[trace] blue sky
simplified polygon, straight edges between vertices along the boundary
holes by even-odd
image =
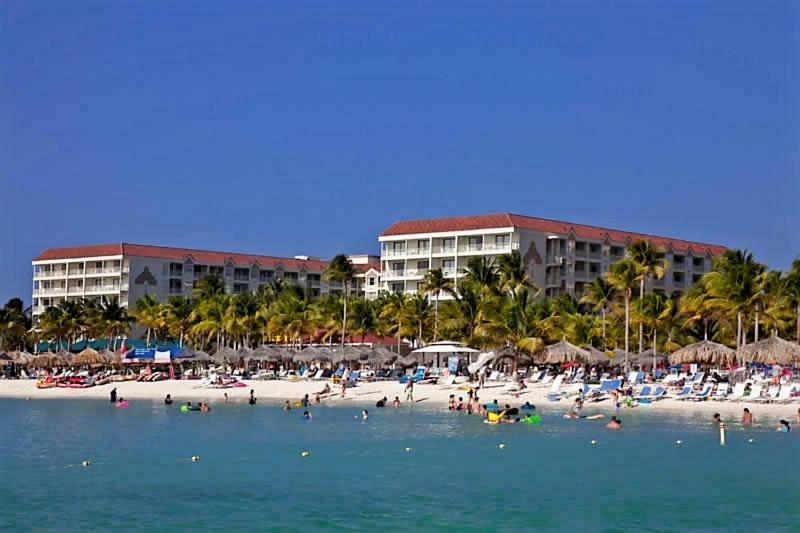
[[[797,204],[800,193],[800,4],[792,2],[598,1],[568,2],[138,2],[3,2],[0,22],[0,301],[19,294],[30,302],[31,258],[48,246],[125,241],[286,255],[377,251],[377,233],[396,219],[508,211],[719,243],[749,249],[773,267],[785,268],[800,251]]]

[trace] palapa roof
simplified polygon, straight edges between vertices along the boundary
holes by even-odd
[[[726,365],[734,361],[736,356],[736,351],[722,344],[707,340],[703,340],[683,347],[672,353],[669,357],[669,363],[674,364],[707,363],[707,364]]]
[[[573,344],[563,339],[562,341],[546,347],[541,352],[544,356],[544,362],[552,364],[569,362],[577,360],[584,361],[589,361],[591,357],[590,352]]]
[[[741,353],[745,361],[765,363],[777,363],[783,365],[788,365],[800,362],[800,345],[780,338],[776,336],[773,336],[768,338],[741,348]]]

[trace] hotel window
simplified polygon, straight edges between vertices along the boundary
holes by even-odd
[[[496,235],[494,239],[496,248],[508,248],[510,245],[510,235]]]
[[[404,283],[401,282],[397,283],[392,283],[390,286],[390,290],[394,292],[402,292],[404,289],[403,284]]]
[[[370,286],[374,286],[376,283],[376,279],[373,277],[369,277],[368,280],[368,285]]]
[[[427,240],[418,240],[417,243],[417,249],[418,253],[427,253],[428,251],[429,245],[429,241]]]
[[[219,278],[223,277],[224,267],[210,266],[209,269],[208,274],[214,276],[221,277]]]
[[[248,290],[248,284],[236,283],[233,286],[233,293],[237,294],[246,293]]]
[[[177,279],[170,279],[169,282],[169,290],[170,294],[180,294],[182,291],[182,284],[181,280]]]
[[[291,280],[295,281],[298,280],[298,273],[296,272],[288,272],[284,273],[284,279]]]
[[[245,268],[234,268],[234,279],[240,281],[249,281],[249,269]]]
[[[442,261],[442,270],[445,274],[446,275],[453,275],[454,273],[455,262],[451,259],[446,259]]]
[[[422,271],[423,270],[427,270],[429,266],[429,264],[427,260],[423,260],[425,261],[418,261],[416,266],[418,270]]]
[[[704,268],[705,264],[705,262],[704,258],[700,257],[696,257],[694,258],[693,259],[693,266],[696,268]]]
[[[693,284],[697,284],[702,278],[702,275],[700,274],[693,274],[692,278],[692,282]]]
[[[306,279],[310,282],[317,283],[321,281],[321,275],[319,274],[307,274]]]
[[[471,251],[481,250],[482,246],[482,238],[479,236],[472,236],[468,238],[468,249]]]
[[[274,276],[274,272],[270,270],[261,270],[259,274],[259,281],[264,282],[266,282],[272,280]]]
[[[400,241],[396,242],[391,243],[391,249],[393,253],[398,254],[403,253],[405,250],[405,243]]]
[[[684,265],[685,261],[685,257],[682,255],[674,255],[673,257],[673,261],[674,265],[679,266],[680,266]]]
[[[173,276],[178,277],[182,276],[183,270],[183,265],[180,263],[170,263],[169,272],[170,276]]]
[[[455,238],[444,238],[446,239],[442,239],[442,252],[449,252],[454,251],[455,247]]]
[[[623,255],[624,254],[623,247],[614,246],[610,248],[610,254],[615,257],[619,257]]]

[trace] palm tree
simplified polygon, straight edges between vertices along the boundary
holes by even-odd
[[[625,367],[628,368],[629,341],[630,319],[630,301],[633,289],[640,279],[640,274],[638,266],[631,259],[624,259],[613,264],[610,269],[606,274],[607,281],[618,290],[622,292],[624,300],[625,318],[624,344],[625,348]]]
[[[426,297],[418,292],[409,296],[406,301],[402,314],[408,323],[413,324],[418,346],[424,343],[424,325],[429,322],[430,316],[430,303]]]
[[[137,300],[133,314],[139,324],[146,328],[146,347],[149,348],[150,346],[151,335],[159,329],[163,327],[164,323],[164,318],[161,305],[154,295],[147,294]]]
[[[350,329],[352,332],[351,336],[359,335],[363,344],[366,335],[375,329],[376,325],[376,316],[373,302],[365,299],[358,299],[353,303],[350,315]]]
[[[721,256],[715,259],[712,271],[705,274],[703,280],[708,292],[709,297],[707,305],[711,308],[726,312],[736,317],[736,341],[737,353],[746,343],[746,327],[744,322],[748,313],[752,310],[754,298],[758,290],[758,279],[765,269],[764,265],[757,263],[750,252],[737,250],[728,250]]]
[[[474,256],[469,259],[466,268],[463,269],[464,277],[464,283],[472,283],[481,289],[482,292],[496,292],[499,280],[499,276],[496,264],[493,258],[485,256]]]
[[[180,296],[171,296],[165,307],[165,321],[168,329],[171,335],[177,335],[179,338],[179,347],[183,347],[185,336],[192,324],[192,314],[194,309],[194,305],[191,299]]]
[[[640,323],[647,325],[651,332],[652,338],[652,349],[655,354],[657,351],[657,332],[661,321],[669,310],[669,299],[662,293],[657,292],[647,295],[643,298],[640,298],[635,313]]]
[[[586,292],[579,302],[589,304],[595,312],[600,311],[602,319],[602,335],[603,349],[606,349],[606,314],[609,307],[615,299],[617,295],[617,289],[603,277],[597,277],[589,285]]]
[[[410,332],[405,327],[406,309],[409,300],[403,292],[391,292],[381,297],[378,306],[379,310],[378,318],[387,323],[386,330],[391,331],[397,339],[397,353],[400,354],[400,345],[402,337]]]
[[[478,328],[480,334],[491,340],[496,346],[510,345],[513,352],[513,372],[516,373],[520,351],[524,350],[532,353],[541,349],[545,345],[539,333],[535,316],[535,307],[528,291],[521,291],[517,294],[494,300],[493,305],[487,305],[481,312],[480,322]]]
[[[340,254],[334,257],[330,262],[324,274],[326,280],[331,281],[336,281],[342,283],[344,296],[344,302],[342,324],[341,346],[344,347],[345,342],[347,318],[347,308],[349,287],[354,275],[353,266],[351,262],[346,255]]]
[[[304,336],[314,333],[313,308],[307,300],[299,298],[291,292],[286,292],[274,304],[275,309],[268,326],[272,335],[278,336],[282,335],[294,342],[302,349]]]
[[[11,298],[0,311],[0,349],[5,348],[15,343],[19,345],[24,343],[24,338],[25,334],[28,329],[28,320],[23,309],[23,304],[21,299],[17,298]]]
[[[133,319],[129,316],[126,308],[120,306],[115,298],[104,300],[100,306],[100,315],[107,332],[111,349],[115,351],[117,347],[116,342],[119,336],[126,333]]]
[[[663,254],[648,241],[642,240],[637,240],[630,245],[627,249],[628,258],[634,262],[639,272],[640,284],[639,296],[640,304],[644,296],[647,279],[651,277],[655,279],[662,279],[666,266],[666,261],[663,257]],[[643,324],[640,320],[639,329],[639,353],[643,352]]]
[[[216,295],[200,301],[193,311],[190,319],[193,324],[190,330],[192,335],[202,338],[206,344],[213,338],[216,338],[215,346],[218,351],[224,343],[224,317],[227,303],[224,295]]]
[[[198,301],[206,300],[212,297],[225,294],[225,283],[221,277],[214,275],[208,275],[198,280],[193,292],[193,298]]]
[[[781,292],[784,300],[785,305],[793,311],[795,316],[795,332],[796,342],[800,343],[800,258],[793,260],[791,268],[785,275]]]
[[[500,255],[497,260],[497,269],[499,277],[499,286],[502,292],[509,293],[515,293],[522,289],[526,290],[534,288],[532,283],[528,276],[524,261],[519,251],[515,250],[508,254]]]
[[[434,332],[433,337],[434,343],[437,339],[438,334],[439,312],[439,301],[441,292],[453,293],[453,282],[448,278],[444,277],[443,272],[441,268],[436,268],[428,271],[420,286],[420,290],[426,294],[435,296],[434,319]]]

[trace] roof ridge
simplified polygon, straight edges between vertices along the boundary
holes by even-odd
[[[573,226],[577,225],[610,232],[620,232],[629,233],[651,238],[662,239],[666,239],[676,241],[682,241],[691,244],[696,244],[711,247],[726,247],[719,244],[686,239],[685,238],[661,236],[643,232],[611,228],[590,224],[580,223],[542,217],[536,217],[529,215],[522,215],[515,213],[508,213],[509,215],[529,219],[540,220]]]
[[[156,248],[165,250],[180,251],[187,251],[191,256],[191,252],[206,253],[234,256],[252,256],[278,260],[290,260],[308,262],[318,261],[321,262],[327,262],[321,259],[317,260],[313,259],[299,259],[296,257],[287,257],[268,255],[262,253],[246,252],[236,252],[198,248],[181,247],[175,246],[122,242],[124,253],[124,246],[139,246],[145,248]]]

